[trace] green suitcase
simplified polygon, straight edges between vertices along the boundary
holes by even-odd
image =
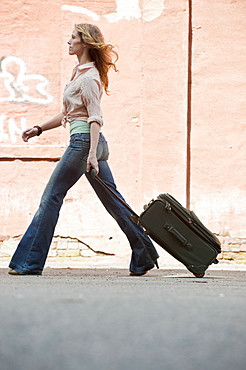
[[[155,201],[153,200],[146,206],[144,211],[140,214],[138,222],[145,228],[147,234],[170,254],[186,266],[188,270],[192,272],[197,277],[203,277],[207,268],[213,263],[218,263],[217,256],[221,251],[220,241],[204,226],[195,213],[186,209],[174,198],[168,194],[160,194]]]
[[[192,272],[197,277],[203,277],[207,268],[213,263],[218,263],[217,256],[221,251],[220,241],[204,226],[195,213],[186,209],[174,198],[168,194],[160,194],[156,200],[152,200],[145,208],[145,210],[139,216],[120,198],[97,176],[94,168],[91,172],[93,178],[97,181],[122,203],[131,213],[131,219],[136,223],[144,227],[146,233],[156,242],[174,257],[186,266],[188,270]]]

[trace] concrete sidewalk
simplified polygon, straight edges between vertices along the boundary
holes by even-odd
[[[245,370],[246,316],[246,271],[216,270],[208,270],[204,278],[198,279],[185,269],[153,269],[144,277],[130,277],[128,269],[90,268],[52,268],[46,267],[42,276],[12,276],[7,274],[8,269],[0,269],[0,315],[1,319],[0,342],[0,370],[49,370],[53,369],[66,370],[225,370]]]
[[[113,267],[114,268],[108,267],[95,266],[89,268],[84,266],[70,267],[66,267],[58,266],[56,267],[46,267],[43,271],[42,276],[49,277],[99,277],[97,278],[104,277],[130,277],[129,270],[125,268]],[[210,279],[212,278],[223,277],[223,279],[239,278],[241,279],[245,278],[245,285],[246,283],[246,268],[242,269],[237,268],[237,266],[232,267],[227,265],[220,269],[211,269],[213,268],[207,270],[203,279],[209,278]],[[178,268],[172,267],[174,268],[164,269],[163,268],[157,269],[155,268],[149,271],[146,275],[142,276],[142,278],[162,278],[175,277],[194,278],[193,274],[183,267]],[[0,277],[2,278],[7,276],[10,277],[8,273],[9,269],[7,268],[0,268]],[[17,279],[23,277],[22,276],[18,277],[14,277]]]

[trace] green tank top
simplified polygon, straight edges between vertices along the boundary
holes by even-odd
[[[89,125],[86,121],[78,120],[72,120],[74,121],[70,122],[70,136],[74,134],[83,133],[90,133],[90,123]]]

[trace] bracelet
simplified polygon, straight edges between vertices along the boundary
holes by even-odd
[[[37,136],[40,136],[42,132],[42,128],[40,126],[36,125],[32,128],[37,128],[38,130]]]

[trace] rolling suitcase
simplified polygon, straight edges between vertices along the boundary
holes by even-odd
[[[187,269],[197,277],[203,277],[207,268],[213,263],[218,263],[217,256],[221,251],[220,241],[204,226],[195,213],[186,209],[174,198],[168,194],[160,194],[155,200],[151,200],[149,204],[144,207],[144,211],[139,216],[102,181],[96,174],[94,169],[91,172],[93,178],[106,188],[132,213],[131,217],[134,222],[142,226],[150,237],[175,258],[186,266]]]
[[[197,277],[203,277],[207,268],[213,263],[218,263],[217,256],[221,251],[220,241],[204,226],[195,213],[186,209],[174,198],[168,194],[160,194],[156,200],[152,200],[145,208],[144,212],[139,215],[139,222],[145,229],[148,235],[174,257],[186,266],[188,270],[192,272]]]

